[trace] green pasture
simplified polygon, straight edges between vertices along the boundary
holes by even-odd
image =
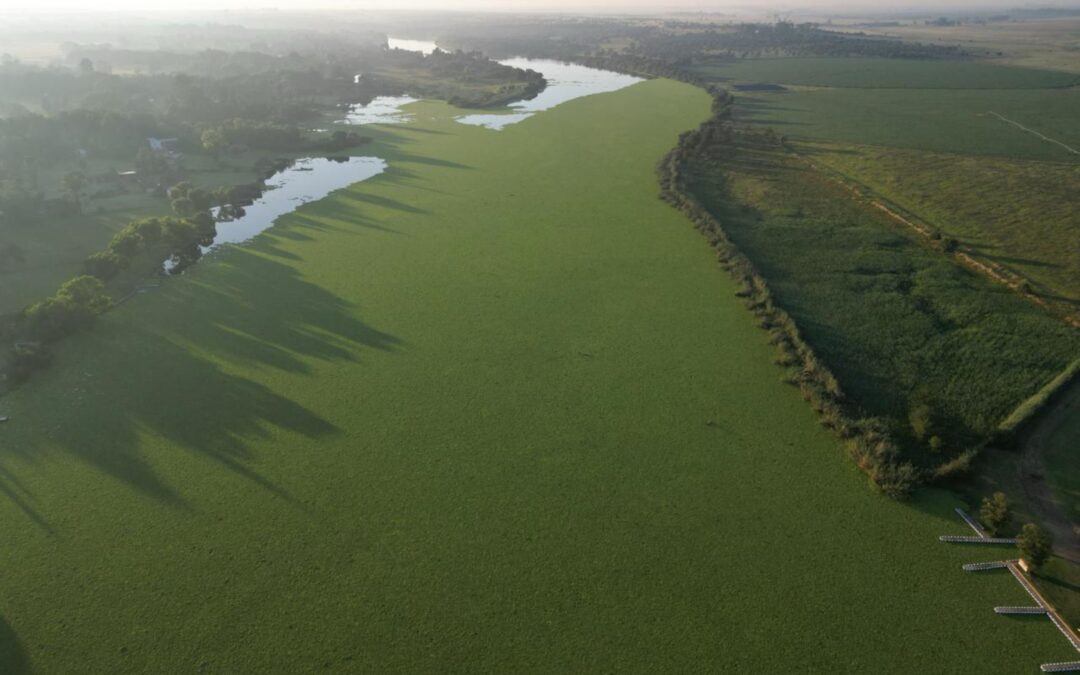
[[[980,61],[853,58],[838,57],[750,59],[701,65],[697,73],[728,86],[750,83],[780,84],[788,88],[781,91],[738,91],[737,117],[745,122],[774,127],[777,132],[796,139],[815,139],[932,151],[1080,163],[1078,155],[990,114],[997,114],[1046,137],[1080,150],[1080,129],[1076,124],[1076,111],[1080,109],[1080,74],[1003,65]]]
[[[898,59],[863,57],[796,57],[792,58],[755,58],[707,63],[694,67],[698,75],[726,82],[745,82],[826,87],[880,89],[941,89],[945,90],[976,89],[996,90],[1011,89],[1043,89],[1068,87],[1080,85],[1080,74],[1004,65],[971,60]]]
[[[616,93],[576,100],[499,132],[457,124],[448,105],[418,103],[414,123],[380,129],[378,143],[363,150],[390,160],[387,173],[300,209],[247,247],[228,249],[105,315],[93,332],[63,342],[54,368],[0,401],[0,454],[0,671],[52,673],[243,672],[1035,672],[1040,663],[1076,657],[1048,621],[995,617],[993,605],[1025,603],[1026,595],[1007,574],[963,574],[960,564],[1005,554],[940,544],[937,535],[964,532],[950,496],[930,490],[908,505],[877,496],[771,361],[773,352],[706,244],[683,217],[656,198],[655,161],[710,112],[708,96],[686,85],[656,79]]]
[[[941,152],[1077,163],[1080,157],[990,115],[994,112],[1073,148],[1080,149],[1080,127],[1076,123],[1076,111],[1080,109],[1080,88],[1027,90],[869,89],[808,89],[777,92],[738,92],[737,116],[739,120],[763,126],[772,126],[777,132],[799,140],[823,140]]]

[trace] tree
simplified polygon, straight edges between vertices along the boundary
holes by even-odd
[[[195,205],[186,197],[182,197],[173,200],[171,204],[174,212],[181,217],[188,217],[193,215],[196,211]]]
[[[86,273],[95,277],[103,281],[108,281],[114,278],[125,265],[125,260],[110,249],[90,255],[84,262],[84,269]]]
[[[83,275],[66,282],[53,296],[28,308],[25,313],[35,339],[50,342],[92,324],[96,316],[106,310],[111,304],[110,298],[105,294],[103,284],[95,277]]]
[[[1052,552],[1052,540],[1049,534],[1036,524],[1028,523],[1023,526],[1019,535],[1017,545],[1023,559],[1032,570],[1038,570],[1048,560]]]
[[[1001,528],[1007,523],[1011,516],[1010,510],[1011,506],[1005,494],[1001,492],[996,492],[992,496],[983,499],[980,511],[980,520],[982,523],[992,535],[996,535]]]
[[[71,196],[80,214],[82,213],[82,191],[86,185],[86,178],[84,174],[80,172],[72,172],[65,175],[63,179],[63,185],[65,189]]]
[[[212,128],[206,130],[201,133],[200,138],[201,146],[210,153],[216,160],[220,158],[220,154],[228,145],[226,137],[219,129]]]

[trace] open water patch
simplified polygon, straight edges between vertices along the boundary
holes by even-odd
[[[548,83],[546,88],[533,98],[509,104],[507,112],[485,113],[468,115],[457,118],[457,122],[498,130],[525,120],[537,113],[548,110],[568,101],[590,95],[617,91],[642,81],[641,78],[614,72],[555,60],[522,58],[518,57],[499,61],[504,65],[540,72]]]
[[[263,194],[246,207],[238,218],[216,222],[216,236],[209,245],[199,247],[200,257],[226,244],[239,244],[249,241],[272,226],[278,218],[294,211],[304,204],[322,199],[335,191],[384,173],[387,167],[386,161],[377,157],[348,157],[344,158],[305,158],[297,160],[265,181]],[[191,261],[182,261],[175,257],[165,262],[164,267],[167,272],[186,267]]]

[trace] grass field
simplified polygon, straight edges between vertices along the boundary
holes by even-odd
[[[1058,146],[1040,139],[990,115],[992,111],[1072,147],[1080,149],[1080,128],[1075,123],[1075,111],[1080,109],[1080,88],[1064,89],[954,90],[942,89],[805,89],[776,92],[740,92],[738,116],[741,120],[775,128],[777,132],[795,139],[816,139],[858,144],[879,145],[930,151],[1076,163],[1080,158]]]
[[[1080,59],[1076,58],[1080,46],[1080,17],[1055,17],[1020,21],[995,22],[984,25],[970,23],[954,26],[938,26],[913,23],[895,27],[867,28],[860,27],[859,30],[903,39],[942,44],[960,44],[966,49],[985,52],[995,56],[995,62],[1035,68],[1043,68],[1080,73]]]
[[[814,161],[837,169],[940,230],[944,236],[956,238],[978,257],[1007,267],[1030,280],[1032,288],[1066,314],[1080,314],[1080,196],[1080,163],[1053,163],[966,156],[867,146],[831,146],[818,144],[804,150],[814,155]]]
[[[871,415],[895,421],[898,433],[910,433],[907,414],[918,405],[928,405],[938,418],[933,433],[943,437],[947,457],[990,435],[1005,416],[1073,361],[1080,352],[1080,333],[1008,290],[957,265],[946,256],[908,238],[903,228],[880,212],[853,199],[849,193],[785,151],[741,146],[726,150],[726,158],[712,166],[699,166],[696,188],[739,246],[767,279],[780,305],[790,312],[810,342],[835,372],[846,392]]]
[[[499,132],[453,123],[447,106],[420,103],[414,123],[382,131],[371,151],[391,160],[388,173],[301,209],[246,249],[231,249],[104,316],[95,332],[63,343],[55,368],[3,400],[0,520],[0,650],[8,671],[67,672],[692,672],[1034,672],[1039,663],[1076,656],[1047,620],[1002,620],[990,608],[1027,598],[1009,576],[962,574],[959,564],[1002,552],[944,546],[935,537],[964,531],[948,495],[931,491],[909,506],[877,496],[771,362],[772,352],[705,244],[681,216],[656,199],[655,161],[708,112],[708,97],[690,86],[656,79],[613,94],[580,99]]]
[[[1080,85],[1080,74],[994,64],[977,61],[830,57],[758,58],[703,65],[695,69],[698,74],[721,81],[738,81],[826,87],[880,89],[894,88],[941,89],[952,91],[963,89],[1043,89],[1067,87]]]
[[[740,91],[736,116],[743,121],[776,128],[777,132],[795,139],[813,139],[954,153],[1076,163],[1079,156],[989,114],[995,113],[1073,148],[1080,149],[1080,130],[1075,123],[1075,111],[1080,108],[1080,75],[1044,70],[996,65],[983,62],[902,60],[859,58],[785,58],[781,59],[749,59],[699,68],[699,74],[726,84],[745,82],[783,84],[791,88],[779,91]]]

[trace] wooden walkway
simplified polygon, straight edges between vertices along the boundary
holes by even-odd
[[[1002,615],[1038,615],[1047,613],[1046,608],[1037,606],[1032,607],[1026,606],[1000,606],[994,608],[994,613]]]
[[[1045,614],[1068,640],[1076,650],[1080,653],[1080,638],[1044,598],[1027,576],[1021,570],[1017,560],[964,564],[963,569],[970,572],[994,569],[1007,568],[1028,594],[1035,601],[1036,607],[995,607],[994,611],[999,614]],[[976,533],[978,537],[960,537],[961,540],[975,539],[984,540],[993,540],[978,523],[960,508],[955,508],[957,513]],[[1042,672],[1080,672],[1080,661],[1072,662],[1050,663],[1041,665]],[[950,541],[954,538],[947,539],[943,536],[941,541]]]
[[[963,564],[962,569],[967,572],[973,572],[1007,568],[1012,561],[992,561],[990,562],[986,562]]]
[[[987,544],[1007,544],[1014,545],[1018,542],[1016,538],[1000,538],[971,536],[949,535],[943,535],[939,537],[939,541],[950,543],[964,543]]]
[[[1080,661],[1076,661],[1074,662],[1063,662],[1043,664],[1041,667],[1042,672],[1080,672]]]

